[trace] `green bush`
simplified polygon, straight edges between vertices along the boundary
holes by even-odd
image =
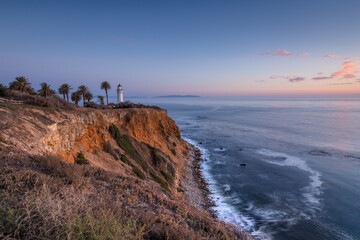
[[[132,166],[133,168],[134,173],[140,178],[143,179],[145,179],[145,175],[144,174],[140,169],[135,166]]]
[[[76,158],[75,157],[75,162],[76,164],[85,165],[89,164],[89,161],[85,158],[83,153],[80,151],[79,153],[78,151]]]
[[[161,173],[164,177],[168,183],[173,184],[174,180],[172,176],[168,173],[164,171],[161,170]]]
[[[166,162],[166,161],[163,157],[158,154],[158,150],[154,148],[153,147],[151,153],[152,157],[152,161],[155,166],[159,166],[161,163],[162,162]]]
[[[170,192],[170,190],[168,186],[167,182],[166,182],[161,178],[154,173],[151,173],[151,175],[154,181],[160,184],[161,187],[166,191]]]
[[[131,163],[127,157],[125,156],[127,155],[121,155],[120,160],[125,163],[131,165]]]
[[[129,155],[140,164],[140,165],[144,171],[147,171],[149,167],[147,163],[141,156],[137,151],[131,142],[131,140],[129,136],[127,135],[121,135],[119,129],[113,124],[112,123],[109,127],[109,131],[110,133],[117,143],[119,147],[121,147],[125,152],[125,153]]]
[[[125,135],[121,135],[117,127],[113,124],[112,123],[109,127],[109,131],[110,133],[117,143],[124,151],[132,156],[137,152],[134,149],[130,139],[129,136]]]

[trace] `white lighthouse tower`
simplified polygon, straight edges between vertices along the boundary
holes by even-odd
[[[119,84],[117,88],[117,102],[119,103],[123,103],[123,89],[121,85]]]

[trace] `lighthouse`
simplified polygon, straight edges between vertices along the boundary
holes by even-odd
[[[119,103],[123,103],[123,89],[121,85],[119,84],[117,88],[117,102]]]

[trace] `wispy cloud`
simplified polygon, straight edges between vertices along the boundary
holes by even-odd
[[[293,53],[287,50],[283,49],[267,49],[269,50],[264,50],[258,53],[260,55],[272,56],[281,57],[292,56],[294,55],[299,56],[308,57],[312,54],[306,52],[304,53]]]
[[[351,85],[355,83],[348,82],[346,83],[338,83],[326,84],[329,85]]]
[[[255,81],[260,83],[261,82],[265,82],[267,80],[257,80]]]
[[[311,79],[315,80],[325,80],[332,79],[332,77],[315,77]]]
[[[352,78],[357,77],[353,74],[347,74],[342,77],[348,79]]]
[[[293,77],[295,78],[290,78],[289,81],[292,82],[300,82],[305,80],[305,78],[301,77]]]
[[[345,57],[336,55],[328,54],[326,55],[324,55],[324,57],[329,58],[333,58],[345,60],[348,60],[360,58],[360,55],[353,57]]]
[[[313,77],[312,80],[327,80],[335,78],[342,77],[345,79],[350,79],[356,77],[360,72],[360,71],[353,71],[359,68],[359,67],[360,66],[356,65],[357,61],[350,61],[348,62],[343,62],[342,65],[343,69],[339,71],[335,72],[329,76],[325,76]],[[322,75],[322,73],[318,73],[318,75]]]
[[[350,62],[345,62],[342,64],[343,68],[343,69],[339,71],[332,74],[331,76],[334,77],[339,77],[349,75],[351,71],[352,71],[358,68],[358,67],[359,66],[355,65],[356,61],[348,61]]]
[[[306,79],[302,77],[298,77],[294,76],[294,77],[289,76],[277,75],[273,75],[268,78],[273,79],[285,79],[291,82],[300,82],[305,80]]]
[[[270,79],[287,79],[287,80],[291,78],[292,77],[287,76],[277,75],[273,75],[268,78]]]

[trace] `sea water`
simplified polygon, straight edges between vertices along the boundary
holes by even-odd
[[[207,160],[202,165],[203,174],[210,185],[211,195],[216,204],[214,208],[217,212],[219,219],[230,222],[250,232],[255,239],[315,239],[347,240],[360,238],[360,99],[352,98],[283,98],[279,99],[209,98],[135,98],[131,101],[157,105],[168,110],[169,116],[173,118],[180,128],[183,138],[199,148]]]

